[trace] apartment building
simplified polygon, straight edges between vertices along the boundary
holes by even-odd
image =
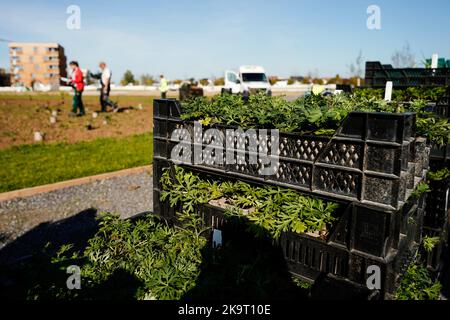
[[[67,62],[63,47],[56,43],[13,43],[9,43],[10,62],[11,84],[21,86],[32,87],[37,83],[44,85],[50,85],[56,89],[61,84],[60,77],[67,77],[67,70],[66,72]]]

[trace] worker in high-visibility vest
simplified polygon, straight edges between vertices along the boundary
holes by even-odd
[[[161,97],[162,99],[166,99],[167,96],[168,86],[167,80],[165,79],[164,75],[160,75],[160,78],[159,89],[161,93]]]

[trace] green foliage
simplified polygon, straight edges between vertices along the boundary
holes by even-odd
[[[439,87],[423,88],[417,87],[413,87],[403,90],[393,90],[393,102],[389,103],[379,103],[379,108],[375,108],[370,105],[359,109],[369,111],[402,112],[408,111],[417,113],[416,122],[417,135],[426,137],[431,141],[441,146],[447,144],[450,139],[450,123],[447,118],[440,118],[433,113],[424,110],[427,102],[428,101],[436,102],[445,92],[445,87]],[[376,101],[384,98],[384,89],[365,88],[357,90],[352,94],[357,100],[366,101]]]
[[[154,77],[148,74],[143,74],[142,76],[141,74],[140,83],[143,85],[148,86],[152,86],[155,82],[155,81]]]
[[[431,252],[436,245],[440,242],[440,237],[433,237],[425,236],[422,241],[422,245],[427,252]]]
[[[58,266],[61,274],[65,274],[67,266],[74,264],[81,268],[82,290],[70,290],[66,289],[65,283],[54,283],[40,284],[32,288],[29,292],[29,298],[34,299],[52,298],[65,299],[98,299],[107,296],[120,297],[121,293],[116,287],[115,292],[109,293],[105,283],[118,281],[117,274],[121,275],[123,281],[129,278],[136,282],[132,292],[135,299],[161,299],[165,300],[180,299],[182,295],[195,286],[195,282],[200,272],[201,256],[201,251],[206,243],[206,239],[200,235],[202,230],[195,227],[198,223],[198,218],[193,216],[179,228],[169,228],[154,216],[150,215],[136,221],[122,220],[118,217],[110,214],[103,214],[100,219],[98,232],[93,238],[89,239],[87,248],[81,252],[72,252],[72,245],[62,246],[52,260],[52,264]],[[128,288],[119,288],[124,290]]]
[[[122,138],[99,138],[95,140],[71,144],[65,143],[24,145],[7,149],[0,150],[0,187],[0,192],[3,192],[46,184],[113,171],[151,164],[153,155],[152,134],[143,134]]]
[[[318,95],[312,95],[295,100],[291,102],[286,100],[282,97],[270,97],[263,94],[257,94],[251,96],[247,104],[240,96],[230,95],[218,96],[211,100],[205,98],[199,97],[186,101],[183,105],[183,119],[196,120],[211,118],[213,123],[224,123],[230,125],[235,125],[245,128],[253,128],[257,127],[274,128],[284,132],[312,132],[322,129],[328,129],[328,132],[333,132],[340,124],[350,111],[354,109],[349,101],[342,96],[337,96],[325,97]]]
[[[218,78],[214,80],[214,85],[217,86],[223,86],[225,83],[225,79],[222,77]]]
[[[444,95],[446,90],[445,87],[410,87],[405,89],[397,89],[393,90],[392,96],[392,100],[399,102],[409,102],[417,100],[423,100],[432,102],[436,102],[438,99]],[[370,98],[383,99],[384,97],[385,89],[381,88],[363,88],[354,90],[354,95],[361,98]]]
[[[416,187],[411,194],[411,197],[414,198],[418,198],[424,193],[429,192],[431,191],[430,187],[426,182],[422,181],[416,186]]]
[[[316,198],[303,196],[292,190],[272,187],[253,187],[241,181],[235,182],[212,182],[204,180],[180,167],[176,166],[171,169],[167,169],[163,174],[161,180],[163,188],[161,195],[162,200],[169,199],[170,205],[174,207],[178,204],[182,204],[182,211],[192,213],[197,205],[207,203],[212,200],[224,198],[229,205],[226,211],[226,215],[244,218],[249,222],[249,229],[255,232],[258,236],[264,236],[267,232],[276,239],[284,232],[291,231],[297,233],[306,232],[324,234],[335,219],[333,214],[339,206],[335,203],[326,202]]]
[[[130,70],[126,70],[124,74],[122,79],[121,80],[121,85],[135,84],[139,84],[138,83],[135,79],[134,75],[133,74]]]
[[[406,272],[395,294],[395,300],[438,300],[440,292],[442,286],[438,281],[434,282],[431,278],[429,273],[425,266],[416,261],[411,263]]]
[[[292,275],[292,279],[295,284],[300,288],[307,290],[311,289],[312,286],[313,285],[307,282],[303,281],[297,277],[293,276]]]
[[[450,123],[448,118],[442,118],[437,116],[431,112],[424,111],[425,102],[421,100],[416,100],[409,105],[407,111],[415,112],[417,113],[416,122],[416,130],[418,135],[426,137],[431,141],[441,146],[447,144],[450,140]]]
[[[450,169],[446,167],[444,168],[439,170],[435,172],[429,171],[428,173],[428,177],[430,180],[437,181],[441,181],[449,177],[450,177]]]
[[[418,135],[426,137],[431,141],[439,145],[445,145],[450,139],[450,122],[445,118],[439,118],[434,113],[423,111],[426,103],[423,99],[405,103],[400,100],[391,102],[384,101],[381,96],[382,92],[376,89],[365,90],[361,90],[352,95],[344,94],[328,96],[316,95],[310,95],[302,97],[294,101],[287,101],[282,97],[269,97],[263,94],[252,95],[246,103],[241,96],[231,95],[218,96],[210,100],[203,97],[197,97],[184,101],[182,119],[203,121],[207,118],[209,124],[219,123],[238,126],[242,128],[276,128],[283,132],[310,133],[320,135],[332,135],[351,111],[384,112],[396,113],[409,111],[418,113],[416,125]],[[426,97],[438,94],[439,90],[435,89],[427,93]],[[407,97],[415,97],[419,95],[413,91],[407,91]]]
[[[272,85],[276,84],[279,80],[278,77],[274,76],[269,76],[269,83]]]

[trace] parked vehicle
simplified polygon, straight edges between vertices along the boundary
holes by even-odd
[[[271,86],[267,76],[263,67],[259,66],[241,66],[238,73],[231,71],[225,71],[225,84],[222,90],[222,94],[226,93],[235,94],[241,94],[246,97],[257,92],[263,92],[269,95],[272,95]]]

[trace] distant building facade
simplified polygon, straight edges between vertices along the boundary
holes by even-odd
[[[5,71],[7,70],[0,68],[0,87],[3,86],[9,86],[11,85],[10,78],[10,74]]]
[[[61,84],[60,77],[67,77],[67,62],[63,47],[56,43],[22,43],[14,42],[9,44],[11,85],[33,87],[37,83],[44,85],[50,85],[56,88]]]

